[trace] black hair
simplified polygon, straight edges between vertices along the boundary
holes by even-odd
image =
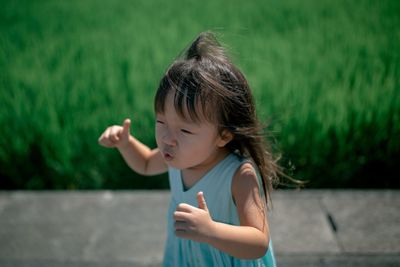
[[[262,179],[262,186],[266,196],[266,202],[270,197],[270,193],[272,189],[272,185],[278,181],[278,176],[283,172],[272,155],[271,147],[265,140],[262,128],[257,117],[254,100],[248,82],[240,70],[231,62],[223,48],[212,33],[206,32],[200,34],[192,43],[183,56],[172,63],[161,80],[156,95],[154,104],[156,113],[163,113],[165,108],[165,100],[169,94],[173,92],[175,109],[182,118],[197,121],[204,119],[217,125],[220,133],[224,130],[228,130],[234,137],[226,146],[229,150],[252,160],[257,167]]]

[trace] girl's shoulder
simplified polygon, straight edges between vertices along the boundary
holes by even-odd
[[[259,182],[258,175],[257,171],[251,161],[244,159],[241,164],[236,171],[232,179],[232,188],[231,188],[234,199],[239,196],[244,194],[253,192],[259,189]]]

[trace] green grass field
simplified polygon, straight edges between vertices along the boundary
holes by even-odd
[[[324,187],[400,187],[399,181],[394,179],[400,160],[400,1],[394,0],[327,1],[323,0],[189,1],[131,1],[113,0],[108,1],[88,0],[78,1],[36,0],[30,1],[4,0],[0,12],[0,189],[34,189],[165,188],[169,185],[165,177],[143,178],[130,171],[116,150],[101,148],[96,139],[109,124],[120,124],[126,116],[133,120],[132,134],[154,148],[153,97],[162,73],[200,31],[211,30],[216,32],[235,62],[247,76],[255,96],[260,119],[267,124],[277,151],[282,154],[281,163],[294,178],[311,181],[306,185],[313,188]]]

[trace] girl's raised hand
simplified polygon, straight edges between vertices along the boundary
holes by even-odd
[[[178,237],[188,239],[199,242],[207,242],[212,235],[214,226],[214,222],[211,217],[209,212],[207,206],[203,193],[200,192],[197,194],[198,208],[192,206],[184,203],[179,204],[174,214],[175,226],[175,233]]]
[[[123,126],[116,125],[108,127],[102,134],[98,140],[99,144],[105,147],[112,148],[120,148],[124,147],[129,144],[130,128],[131,123],[130,119],[125,119],[123,123]]]

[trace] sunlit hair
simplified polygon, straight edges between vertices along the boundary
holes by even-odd
[[[226,145],[230,151],[251,159],[257,167],[262,179],[262,185],[268,200],[273,184],[277,183],[281,169],[272,155],[271,148],[266,142],[256,114],[255,106],[252,94],[246,79],[240,70],[234,66],[212,33],[207,32],[199,35],[185,52],[183,57],[177,60],[169,67],[161,81],[155,97],[155,112],[164,114],[166,97],[173,93],[175,110],[185,120],[199,121],[206,120],[217,125],[220,133],[226,129],[233,134],[233,140]]]

